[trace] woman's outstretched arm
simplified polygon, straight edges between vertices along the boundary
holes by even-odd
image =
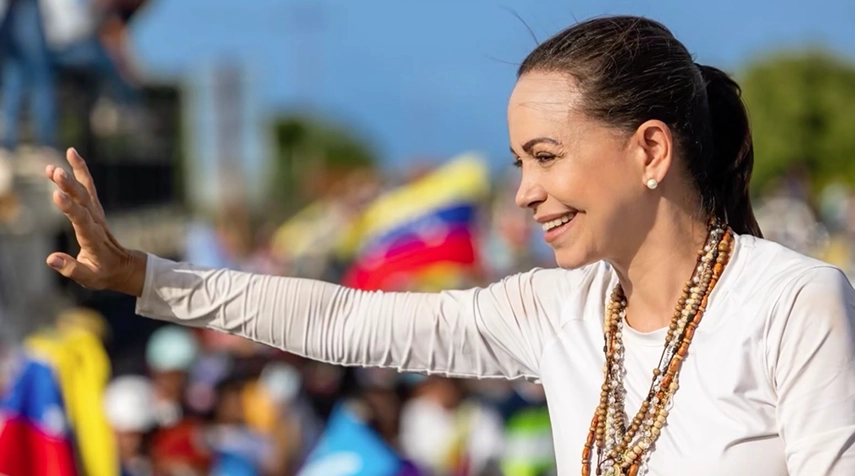
[[[542,348],[557,332],[558,289],[569,272],[558,270],[536,270],[513,276],[485,288],[435,293],[392,293],[360,291],[315,280],[260,275],[221,269],[213,269],[173,262],[149,255],[144,288],[137,302],[137,313],[148,317],[235,334],[313,359],[343,365],[395,367],[401,370],[433,372],[460,377],[537,377]]]

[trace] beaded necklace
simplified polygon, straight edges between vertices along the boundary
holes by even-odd
[[[682,362],[686,357],[690,343],[707,307],[708,298],[730,258],[733,247],[733,231],[716,218],[710,221],[707,243],[698,253],[697,264],[692,277],[685,285],[666,334],[665,345],[659,364],[654,370],[650,391],[630,425],[626,425],[624,377],[624,348],[622,342],[622,329],[626,311],[626,300],[623,290],[619,284],[614,289],[606,309],[604,327],[605,347],[604,383],[601,388],[600,400],[592,421],[582,455],[582,476],[590,476],[592,455],[596,444],[597,461],[596,476],[636,476],[665,424],[668,414],[667,406],[678,387],[678,375]]]

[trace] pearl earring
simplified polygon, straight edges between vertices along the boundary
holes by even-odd
[[[658,181],[652,178],[646,182],[646,186],[651,190],[656,189],[658,186]]]

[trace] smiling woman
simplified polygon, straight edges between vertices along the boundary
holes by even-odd
[[[76,258],[57,252],[48,257],[50,267],[85,286],[136,295],[139,315],[232,333],[321,361],[347,365],[377,366],[463,377],[539,378],[548,399],[560,475],[692,475],[775,476],[852,475],[855,470],[855,294],[841,271],[762,239],[747,196],[754,151],[737,83],[715,68],[695,64],[685,47],[660,23],[638,17],[607,17],[576,24],[540,45],[524,61],[508,107],[509,142],[522,172],[516,201],[540,222],[561,268],[521,273],[485,288],[431,294],[362,292],[318,281],[257,275],[177,263],[123,247],[110,233],[85,163],[72,149],[67,153],[75,176],[49,166],[45,173],[59,186],[53,201],[72,221],[82,251]]]

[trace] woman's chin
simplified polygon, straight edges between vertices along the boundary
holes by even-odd
[[[570,270],[582,268],[597,261],[587,253],[583,252],[576,247],[570,247],[565,249],[555,249],[554,251],[557,265],[561,268]]]

